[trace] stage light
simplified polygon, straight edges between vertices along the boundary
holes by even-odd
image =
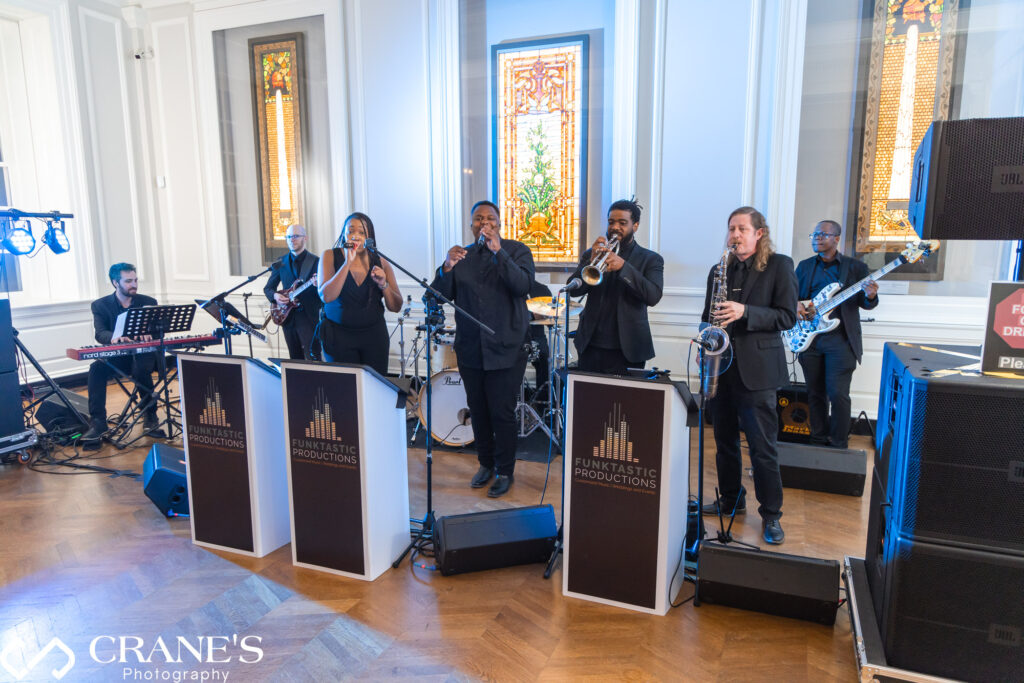
[[[57,221],[47,221],[48,226],[43,238],[43,242],[50,248],[53,253],[58,254],[66,253],[70,248],[70,243],[65,230],[65,225],[62,219]]]
[[[29,254],[35,247],[36,241],[32,233],[27,221],[24,221],[24,227],[15,227],[15,223],[9,223],[2,240],[0,244],[9,252],[16,255],[22,255]]]

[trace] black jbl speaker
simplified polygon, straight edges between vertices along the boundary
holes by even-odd
[[[52,394],[39,404],[35,416],[42,427],[48,432],[66,429],[86,428],[89,423],[88,401],[86,397],[67,390],[59,389],[60,392],[74,408],[74,413],[69,409],[57,394]]]
[[[21,399],[19,378],[17,372],[0,372],[0,438],[17,434],[25,431],[25,425]]]
[[[891,503],[894,530],[913,539],[1024,554],[1024,429],[1024,382],[955,370],[978,361],[959,355],[961,347],[929,347],[886,343],[883,358],[882,391],[879,410],[879,441],[888,461],[877,465],[887,470],[882,480]],[[979,347],[972,347],[976,357]]]
[[[859,497],[863,494],[865,484],[867,456],[865,450],[842,449],[778,442],[777,447],[779,464],[783,486]]]
[[[175,514],[189,515],[189,500],[186,476],[185,454],[183,450],[156,443],[151,448],[144,463],[143,479],[144,493],[166,517]]]
[[[1024,117],[933,121],[915,152],[908,218],[923,239],[970,239],[1015,240],[1024,238]]]
[[[899,668],[960,680],[985,681],[1021,680],[1024,665],[1024,558],[1008,555],[914,541],[895,534],[886,544],[885,580],[882,612],[877,614],[888,663]]]
[[[434,545],[439,568],[443,576],[522,564],[548,562],[558,533],[552,505],[543,505],[440,517],[434,527]]]
[[[701,603],[716,604],[816,622],[828,625],[834,624],[839,604],[840,568],[838,561],[810,558],[706,542],[701,547],[698,568],[698,595]]]
[[[16,348],[15,346],[10,303],[9,299],[0,299],[0,373],[15,372],[17,368]]]

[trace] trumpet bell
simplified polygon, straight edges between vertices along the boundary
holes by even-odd
[[[595,286],[601,284],[603,277],[603,270],[592,265],[586,265],[581,271],[581,278],[583,282],[590,286]]]

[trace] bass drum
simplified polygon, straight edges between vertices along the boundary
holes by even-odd
[[[433,374],[430,380],[432,405],[431,433],[435,440],[446,445],[458,447],[472,443],[474,439],[466,395],[461,376],[457,370],[447,370]],[[426,391],[428,386],[424,384],[419,393],[418,417],[425,429],[427,425],[425,412],[427,407]]]

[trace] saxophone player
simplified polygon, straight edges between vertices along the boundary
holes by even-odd
[[[733,251],[727,266],[727,298],[711,310],[712,292],[717,265],[710,270],[702,320],[723,326],[729,336],[734,360],[719,378],[717,393],[710,403],[716,446],[719,498],[703,507],[703,514],[740,514],[746,511],[745,489],[741,484],[742,468],[739,431],[743,430],[747,439],[764,539],[769,544],[781,544],[785,538],[781,523],[783,495],[776,446],[778,423],[776,411],[776,391],[787,379],[786,362],[781,332],[796,324],[797,285],[792,258],[774,252],[766,220],[760,212],[750,207],[741,207],[731,213],[728,220],[728,245]]]
[[[578,266],[568,282],[574,296],[588,294],[575,337],[580,369],[585,371],[624,375],[628,367],[641,368],[655,355],[647,309],[657,304],[662,297],[664,261],[660,255],[636,243],[635,236],[640,226],[641,208],[635,201],[622,199],[610,205],[607,217],[607,233],[596,240],[592,248],[583,253]],[[587,268],[597,262],[603,263],[599,269]]]

